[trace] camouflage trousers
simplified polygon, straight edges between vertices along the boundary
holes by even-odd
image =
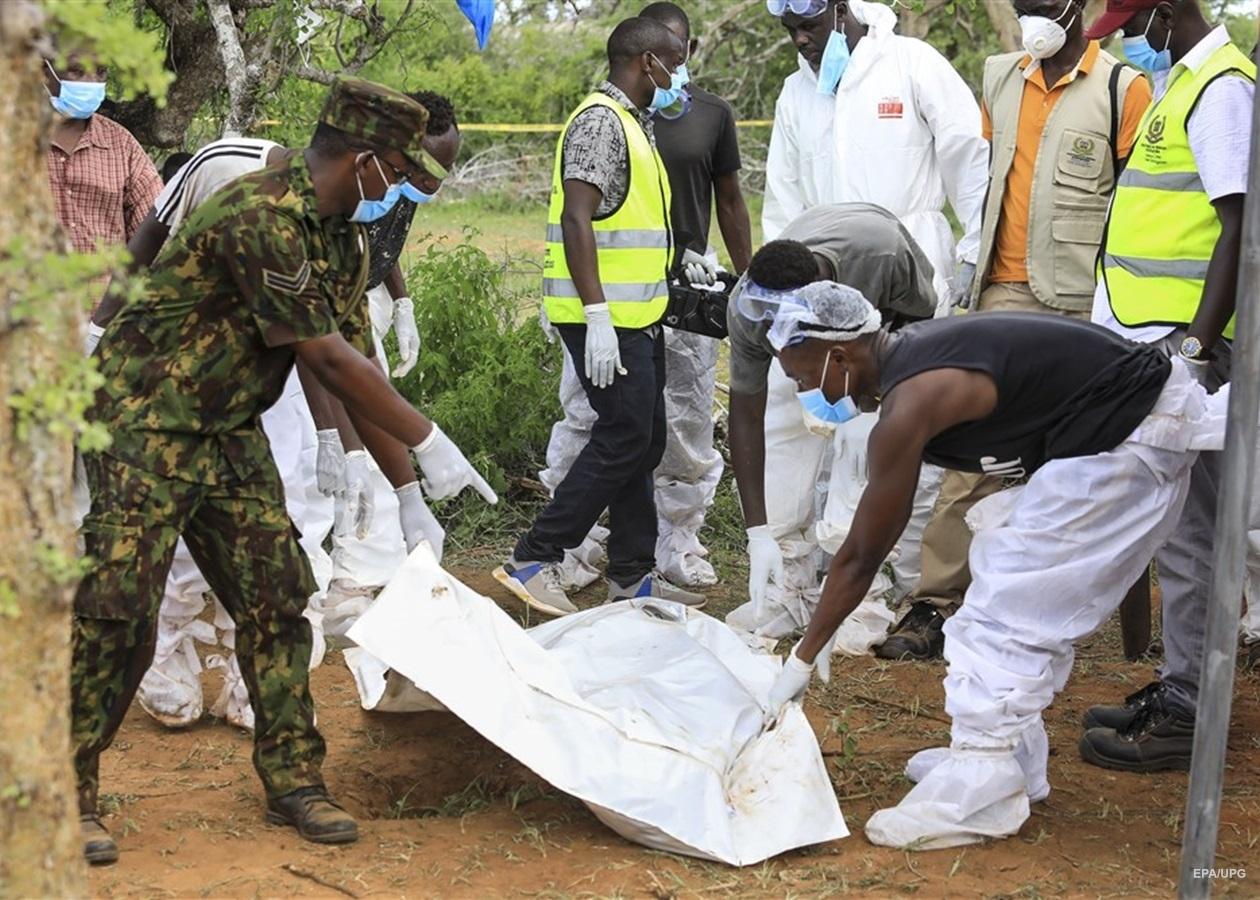
[[[216,485],[198,484],[165,478],[100,453],[84,457],[93,507],[82,525],[87,553],[95,565],[79,585],[75,599],[72,676],[72,733],[81,812],[96,812],[100,753],[109,747],[155,654],[157,614],[177,540],[182,534],[203,575],[237,625],[236,651],[256,718],[253,761],[269,797],[279,796],[301,787],[322,784],[320,770],[326,747],[315,726],[315,712],[307,678],[313,635],[302,613],[316,585],[286,510],[281,481],[271,461],[250,481]]]

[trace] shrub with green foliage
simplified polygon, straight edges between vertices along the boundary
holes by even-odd
[[[416,307],[417,322],[423,344],[417,367],[397,385],[403,396],[438,423],[501,494],[507,486],[507,476],[535,472],[544,456],[550,428],[559,415],[557,392],[562,357],[558,348],[549,346],[532,312],[537,305],[536,293],[510,289],[505,279],[506,268],[471,243],[471,231],[459,242],[432,242],[408,270],[406,282]]]

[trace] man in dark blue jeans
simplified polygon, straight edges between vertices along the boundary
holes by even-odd
[[[549,615],[562,615],[578,611],[564,592],[560,566],[565,550],[579,546],[605,509],[609,511],[609,601],[651,596],[701,607],[705,598],[670,585],[656,570],[657,521],[653,475],[665,449],[664,346],[660,323],[668,298],[668,270],[673,252],[669,223],[669,183],[653,137],[649,110],[674,102],[685,79],[683,42],[662,23],[635,17],[619,24],[607,42],[611,77],[586,98],[570,118],[558,144],[549,214],[543,288],[545,311],[558,330],[597,420],[588,441],[547,506],[495,577],[526,604]]]

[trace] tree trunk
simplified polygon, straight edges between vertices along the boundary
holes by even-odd
[[[0,897],[83,896],[86,888],[72,774],[68,722],[71,588],[58,580],[47,560],[50,552],[68,560],[76,555],[72,523],[70,438],[33,421],[20,437],[16,412],[4,400],[35,390],[78,345],[81,311],[70,296],[48,295],[32,283],[41,272],[55,268],[65,243],[59,240],[49,192],[37,186],[48,183],[44,157],[51,111],[44,90],[37,43],[43,36],[43,11],[27,0],[0,2],[0,66],[5,74],[0,99],[0,178],[0,280],[0,740]],[[37,318],[21,306],[40,303]]]
[[[1021,48],[1021,33],[1017,17],[1010,0],[983,0],[987,15],[997,35],[1000,46],[1004,52],[1011,52]]]

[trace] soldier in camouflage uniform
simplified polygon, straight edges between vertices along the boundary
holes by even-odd
[[[320,773],[324,751],[307,682],[312,633],[302,613],[314,581],[286,512],[282,487],[259,416],[278,399],[296,355],[352,410],[413,449],[430,497],[450,496],[481,479],[445,435],[401,398],[372,360],[373,346],[364,293],[368,262],[362,222],[370,199],[395,195],[390,183],[420,176],[427,111],[405,95],[365,81],[344,78],[333,86],[310,148],[288,160],[232,182],[197,209],[154,262],[145,296],[125,307],[109,325],[97,357],[104,380],[90,418],[107,425],[114,439],[108,451],[84,456],[93,505],[83,525],[87,551],[96,564],[76,592],[72,681],[72,729],[86,857],[92,862],[113,862],[118,850],[97,814],[99,754],[110,744],[153,657],[157,612],[176,541],[182,534],[202,572],[238,627],[236,648],[256,719],[254,762],[266,790],[269,822],[293,825],[308,840],[335,844],[357,839],[356,822],[328,798]]]

